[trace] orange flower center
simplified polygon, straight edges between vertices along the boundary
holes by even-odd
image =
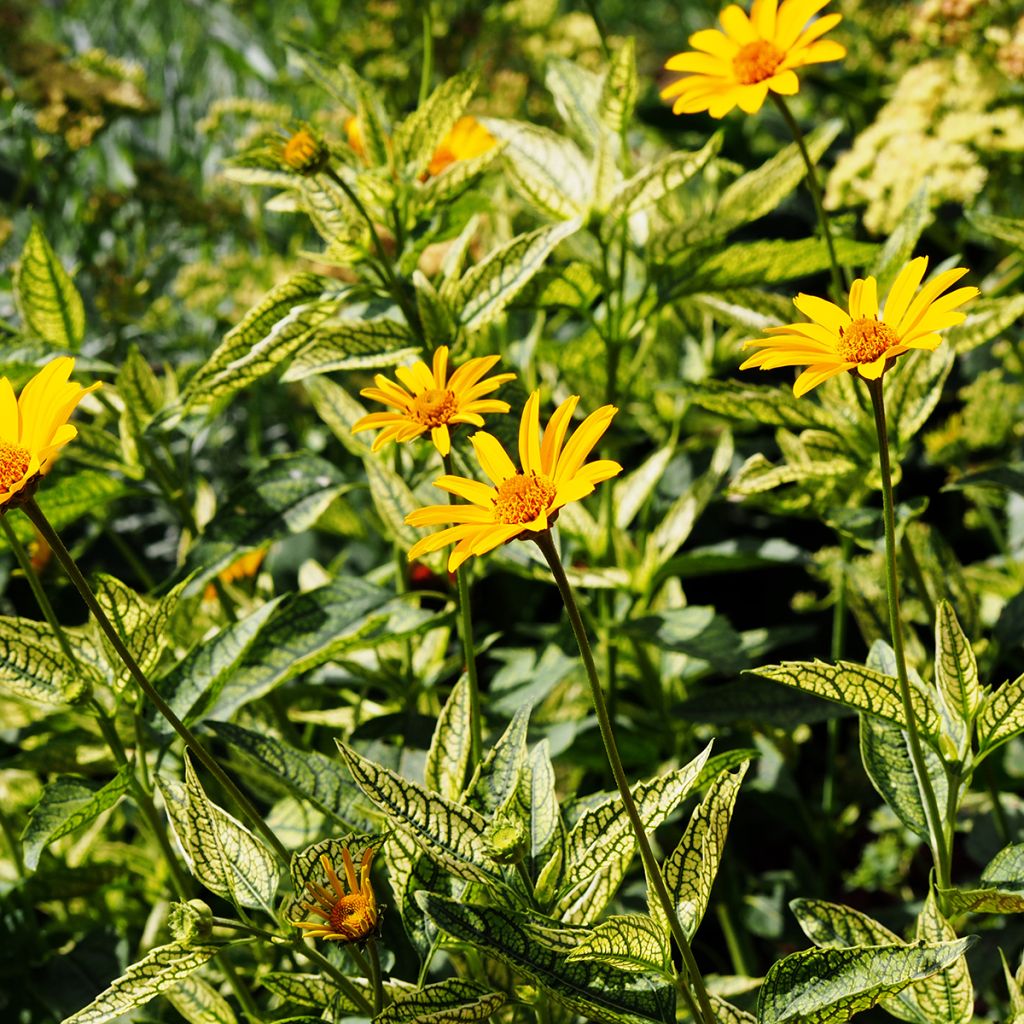
[[[772,77],[785,57],[784,53],[767,40],[757,40],[742,46],[733,59],[733,68],[738,83],[745,85],[755,84]]]
[[[503,482],[498,489],[498,496],[494,501],[494,510],[497,521],[508,525],[529,523],[536,519],[539,514],[550,506],[557,492],[557,488],[547,475],[532,473],[528,476],[518,473]]]
[[[451,390],[431,388],[426,390],[414,398],[411,409],[412,416],[418,422],[429,428],[433,428],[449,423],[452,416],[457,412],[457,402],[454,394]]]
[[[302,129],[295,133],[289,138],[282,151],[282,159],[285,165],[294,170],[302,172],[311,172],[318,168],[326,155],[324,149],[308,130]]]
[[[837,348],[838,354],[844,361],[860,363],[872,362],[899,342],[899,336],[892,327],[873,318],[859,318],[844,329],[840,328],[840,338]]]
[[[330,914],[330,925],[337,934],[344,936],[347,941],[358,941],[370,935],[376,927],[377,919],[375,909],[361,893],[352,893],[339,899],[332,908]]]
[[[28,469],[31,458],[30,452],[25,448],[19,445],[0,440],[0,490],[6,490],[23,478]]]

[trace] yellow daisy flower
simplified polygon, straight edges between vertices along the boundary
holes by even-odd
[[[539,419],[539,392],[533,392],[524,407],[519,432],[519,453],[521,469],[516,467],[496,438],[485,432],[477,432],[471,439],[478,461],[494,486],[448,474],[433,482],[438,488],[468,500],[472,504],[427,506],[408,514],[406,522],[414,526],[456,524],[417,542],[408,553],[409,561],[457,541],[447,567],[452,573],[472,555],[481,555],[519,536],[548,531],[563,506],[591,494],[597,484],[618,474],[623,467],[610,459],[583,464],[610,424],[618,409],[607,404],[589,415],[563,445],[579,396],[571,396],[557,408],[541,438]]]
[[[351,148],[362,158],[366,157],[365,143],[361,120],[355,115],[351,115],[344,121],[344,126],[348,143]]]
[[[290,136],[282,145],[280,151],[281,162],[289,169],[304,175],[316,174],[328,164],[330,154],[326,146],[307,128],[301,128]]]
[[[332,889],[307,881],[306,886],[316,903],[304,902],[304,907],[322,920],[316,921],[291,921],[293,925],[305,930],[305,934],[311,937],[344,942],[362,942],[377,933],[379,922],[379,913],[370,875],[370,867],[375,851],[373,847],[367,848],[363,856],[358,876],[348,847],[343,847],[342,853],[348,888],[348,892],[335,872],[327,854],[321,855],[321,862]]]
[[[437,147],[427,168],[426,176],[438,175],[454,162],[479,156],[493,148],[497,143],[493,136],[472,116],[464,116],[459,119]]]
[[[667,70],[688,73],[661,91],[662,99],[673,99],[673,113],[680,114],[707,111],[712,118],[720,119],[737,106],[747,113],[756,113],[762,106],[770,90],[781,95],[792,95],[798,93],[799,81],[794,69],[811,64],[842,59],[847,52],[840,43],[819,38],[841,21],[840,14],[830,14],[810,21],[830,0],[754,0],[750,17],[736,3],[726,7],[718,16],[724,32],[713,29],[701,30],[689,37],[689,44],[695,49],[672,57],[664,64]]]
[[[966,315],[955,310],[979,293],[976,287],[964,287],[942,294],[969,271],[964,267],[944,271],[918,291],[927,267],[927,257],[917,257],[899,271],[880,314],[875,277],[855,280],[849,292],[848,312],[828,300],[800,293],[793,304],[812,321],[767,329],[772,338],[752,339],[743,347],[762,346],[741,365],[740,369],[759,367],[764,370],[788,366],[807,366],[794,383],[794,394],[798,397],[846,370],[855,370],[868,381],[878,379],[885,371],[887,362],[912,349],[934,350],[941,341],[938,331],[962,322]]]
[[[391,440],[408,441],[430,430],[433,443],[442,456],[448,456],[451,447],[449,427],[461,423],[483,426],[482,413],[507,413],[510,408],[507,402],[483,397],[515,377],[514,373],[485,376],[499,361],[499,356],[474,357],[459,367],[448,377],[448,346],[440,346],[434,353],[432,371],[422,360],[397,369],[396,374],[404,388],[379,374],[374,377],[376,386],[360,390],[363,397],[391,406],[396,411],[375,413],[362,417],[352,427],[353,434],[368,429],[381,429],[372,446],[374,452]]]
[[[40,477],[48,472],[62,447],[77,436],[77,429],[67,421],[84,395],[100,387],[98,382],[85,388],[68,380],[75,364],[71,357],[61,357],[51,361],[28,382],[16,400],[10,380],[0,377],[0,514],[31,499]]]

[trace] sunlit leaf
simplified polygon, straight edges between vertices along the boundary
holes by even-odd
[[[666,933],[649,917],[634,914],[609,917],[597,925],[567,956],[567,962],[588,961],[601,963],[626,971],[651,971],[668,972],[670,961],[669,950]]]
[[[76,350],[82,342],[85,332],[85,317],[82,299],[38,223],[33,223],[18,262],[14,276],[14,290],[19,312],[27,329],[57,349]]]
[[[450,978],[397,996],[390,1005],[374,1018],[374,1024],[458,1024],[462,1022],[487,1021],[508,999],[504,993],[492,991],[486,987],[475,982],[458,978]]]

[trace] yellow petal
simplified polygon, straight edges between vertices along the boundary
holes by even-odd
[[[529,397],[523,409],[518,440],[520,463],[524,473],[535,472],[542,472],[539,417],[539,392],[534,390]]]
[[[665,68],[670,71],[697,73],[720,77],[725,77],[731,74],[732,67],[731,63],[715,56],[700,52],[684,52],[671,57],[665,64]]]
[[[790,58],[795,66],[804,66],[817,63],[836,61],[845,58],[847,51],[844,46],[832,40],[819,40],[800,50],[793,52]]]
[[[719,20],[727,36],[733,41],[741,46],[754,41],[758,38],[753,26],[744,10],[736,4],[731,4],[720,13]]]
[[[876,380],[882,375],[887,359],[891,357],[887,353],[872,361],[864,363],[858,363],[856,368],[859,374],[864,378],[870,380]]]
[[[820,10],[828,4],[829,0],[784,0],[778,12],[776,26],[775,45],[784,52],[789,50],[798,38],[807,22]]]
[[[433,359],[433,384],[435,388],[442,390],[446,387],[447,377],[448,355],[449,351],[447,346],[442,345],[435,351]]]
[[[446,457],[450,452],[451,448],[450,439],[450,435],[446,424],[431,428],[431,440],[442,457]]]
[[[692,34],[688,40],[689,45],[695,49],[708,53],[724,61],[731,62],[740,48],[738,44],[716,29],[705,29]]]
[[[793,301],[795,306],[813,321],[825,327],[837,335],[840,328],[847,328],[851,322],[849,314],[834,303],[816,296],[800,293]]]
[[[918,322],[925,314],[933,302],[954,283],[968,272],[966,268],[953,268],[937,275],[934,279],[926,283],[911,303],[907,311],[901,319],[898,325],[892,324],[900,336],[909,335]]]
[[[4,376],[0,381],[0,440],[5,440],[10,443],[17,443],[20,438],[20,426],[18,405],[11,382]]]
[[[811,366],[799,375],[793,387],[794,395],[800,397],[827,380],[849,369],[851,364],[829,364]]]
[[[440,489],[466,499],[482,509],[491,510],[497,495],[497,490],[478,481],[462,477],[450,475],[446,475],[434,481],[434,486]]]
[[[737,91],[737,103],[743,111],[750,114],[758,112],[763,105],[769,90],[769,85],[767,81],[739,87]]]
[[[591,413],[580,425],[569,440],[561,454],[555,467],[554,482],[558,485],[574,476],[593,448],[605,433],[618,410],[614,406],[606,405]]]
[[[471,439],[476,454],[481,467],[493,483],[497,486],[516,474],[516,468],[498,440],[492,435],[482,431],[474,434]]]
[[[917,257],[903,267],[893,282],[884,306],[883,315],[885,322],[895,329],[905,314],[915,292],[920,285],[927,268],[928,257]]]
[[[751,11],[751,21],[759,37],[766,40],[773,40],[776,29],[776,14],[778,6],[778,0],[754,0]]]
[[[794,95],[798,93],[799,89],[799,77],[791,70],[784,70],[768,79],[766,83],[772,91],[781,95]]]
[[[574,394],[560,404],[549,421],[544,433],[541,450],[541,460],[542,471],[549,476],[553,476],[564,438],[580,397]]]

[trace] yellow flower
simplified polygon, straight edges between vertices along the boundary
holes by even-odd
[[[252,578],[256,576],[267,553],[267,548],[263,547],[244,554],[218,573],[218,578],[221,583],[228,585]],[[217,600],[217,589],[213,582],[207,584],[204,593],[204,600],[211,601]]]
[[[49,471],[60,449],[77,435],[77,429],[67,421],[84,395],[100,387],[100,382],[85,388],[68,380],[75,364],[71,357],[61,357],[51,361],[25,385],[19,398],[15,398],[13,387],[7,378],[0,378],[0,515],[9,507],[23,504],[32,497],[40,477]]]
[[[548,531],[563,506],[591,494],[597,484],[618,474],[622,467],[612,460],[600,460],[584,465],[586,459],[609,426],[618,409],[607,404],[589,415],[563,445],[579,396],[571,396],[557,408],[541,438],[539,419],[539,392],[534,391],[524,407],[519,432],[520,469],[515,466],[497,439],[486,432],[477,432],[471,439],[478,461],[493,486],[457,476],[445,475],[434,482],[436,487],[468,500],[472,504],[427,506],[408,514],[406,522],[416,527],[449,523],[457,524],[418,541],[408,553],[409,561],[457,541],[447,565],[452,572],[472,555],[480,555],[524,534]]]
[[[375,849],[369,846],[363,855],[358,876],[348,847],[343,847],[342,854],[348,887],[347,892],[326,854],[321,854],[321,862],[332,889],[307,881],[306,886],[316,903],[303,902],[303,906],[322,921],[291,921],[293,925],[305,930],[309,937],[346,942],[361,942],[375,934],[379,924],[379,913],[370,875],[370,868]]]
[[[325,167],[329,159],[329,152],[326,146],[306,128],[302,128],[290,136],[281,148],[281,159],[285,166],[303,175],[315,174]]]
[[[350,115],[346,119],[344,123],[348,144],[361,158],[365,158],[366,153],[362,125],[358,116],[354,115]]]
[[[847,52],[840,43],[819,38],[841,21],[840,14],[829,14],[808,23],[830,0],[754,0],[749,18],[739,5],[732,4],[722,11],[719,17],[724,33],[714,29],[701,30],[689,37],[689,43],[695,50],[674,55],[665,63],[666,70],[689,73],[660,91],[663,99],[674,99],[673,112],[679,114],[707,111],[713,118],[722,118],[738,105],[745,113],[755,113],[761,108],[770,90],[781,95],[792,95],[798,93],[799,81],[794,69],[811,64],[842,59]]]
[[[978,293],[977,287],[962,287],[946,294],[947,289],[969,271],[964,267],[944,271],[918,291],[927,266],[927,257],[918,257],[906,265],[895,279],[880,314],[875,277],[855,280],[850,290],[848,312],[828,300],[800,293],[793,304],[813,322],[798,323],[767,329],[772,338],[752,339],[743,347],[762,346],[741,365],[740,369],[759,367],[764,370],[788,366],[807,366],[794,383],[794,394],[799,397],[825,381],[845,371],[854,369],[865,379],[877,380],[885,370],[887,362],[912,349],[934,350],[941,341],[938,331],[963,322],[966,314],[954,311]]]
[[[464,116],[459,119],[437,147],[427,168],[427,176],[438,175],[454,162],[479,156],[493,148],[497,143],[487,130],[472,116]]]
[[[397,369],[396,374],[404,388],[379,374],[375,376],[376,387],[366,388],[359,393],[364,397],[393,407],[396,411],[375,413],[363,417],[352,426],[353,433],[368,429],[381,429],[371,448],[376,451],[389,441],[407,442],[430,429],[432,442],[443,457],[450,453],[449,426],[461,423],[483,426],[482,413],[507,413],[510,407],[505,401],[482,398],[516,376],[506,372],[486,379],[485,375],[499,362],[500,356],[474,357],[458,368],[448,377],[448,347],[440,346],[434,353],[432,370],[422,361]]]

